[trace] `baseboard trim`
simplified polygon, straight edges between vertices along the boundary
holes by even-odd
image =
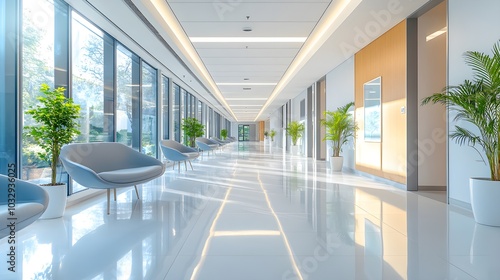
[[[396,182],[383,178],[364,172],[351,168],[344,166],[342,170],[347,171],[355,175],[372,179],[378,182],[386,184],[397,188],[403,190],[407,191],[406,185]]]
[[[447,187],[445,186],[418,186],[418,191],[446,191],[447,189]]]
[[[457,206],[461,208],[468,209],[466,210],[472,211],[471,204],[469,203],[458,200],[452,198],[448,198],[449,204],[452,205]]]

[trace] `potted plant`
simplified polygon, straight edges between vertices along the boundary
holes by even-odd
[[[271,139],[271,145],[272,145],[274,141],[274,137],[276,136],[276,132],[273,128],[269,133],[269,135]]]
[[[304,132],[305,128],[304,124],[297,121],[291,121],[286,129],[287,133],[291,138],[292,142],[291,153],[294,155],[298,155],[298,149],[297,142],[300,137],[302,137],[302,133]]]
[[[195,143],[196,137],[200,137],[204,135],[204,125],[203,125],[195,118],[184,118],[182,124],[182,128],[186,137],[185,140],[190,147],[195,147]]]
[[[269,133],[266,129],[263,134],[264,134],[264,144],[265,146],[268,142],[268,139]]]
[[[470,198],[475,220],[479,223],[494,226],[500,226],[500,41],[493,46],[492,56],[476,51],[469,51],[465,53],[465,61],[473,70],[473,80],[466,80],[460,85],[446,87],[442,92],[436,93],[422,100],[422,104],[435,103],[440,103],[457,112],[454,120],[463,120],[471,123],[477,127],[479,134],[461,126],[455,125],[455,131],[450,134],[450,138],[454,140],[461,145],[467,145],[475,148],[476,144],[480,146],[485,153],[490,170],[490,178],[470,178]]]
[[[331,170],[334,171],[341,171],[343,166],[343,157],[339,155],[341,154],[343,145],[349,140],[349,138],[354,136],[357,129],[357,126],[352,116],[349,112],[349,109],[354,106],[354,102],[351,102],[343,106],[339,107],[334,111],[325,111],[324,114],[325,118],[321,120],[321,125],[325,127],[326,131],[323,141],[330,140],[332,150],[330,162]]]
[[[57,181],[57,168],[59,161],[60,152],[63,145],[71,143],[74,138],[80,134],[78,120],[80,116],[80,105],[74,104],[72,99],[68,98],[64,95],[65,87],[59,87],[53,90],[46,84],[42,84],[40,88],[42,95],[37,98],[39,104],[26,111],[26,114],[31,115],[38,125],[30,126],[25,126],[26,135],[32,138],[37,145],[43,150],[39,154],[40,158],[50,163],[51,173],[51,178],[50,183],[41,185],[49,194],[49,204],[47,209],[41,217],[46,219],[62,217],[66,205],[67,191],[66,185]]]
[[[222,140],[226,140],[226,139],[228,135],[228,133],[227,129],[223,129],[220,131],[220,135]]]

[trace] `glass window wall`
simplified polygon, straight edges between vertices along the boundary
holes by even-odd
[[[144,62],[142,64],[142,138],[142,152],[155,158],[157,154],[157,108],[157,70]]]

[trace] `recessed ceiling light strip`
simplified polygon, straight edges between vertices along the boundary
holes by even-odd
[[[232,111],[224,98],[218,88],[192,44],[172,11],[165,0],[150,0],[167,26],[166,31],[171,35],[172,39],[176,40],[180,50],[186,57],[197,69],[201,75],[210,86],[216,96],[219,100],[229,111],[236,121],[238,121],[237,117]]]
[[[304,44],[295,58],[292,62],[266,102],[257,116],[254,121],[256,121],[266,109],[282,91],[285,87],[314,54],[340,25],[363,0],[341,0],[339,1],[335,1],[334,6],[331,4],[314,30]]]

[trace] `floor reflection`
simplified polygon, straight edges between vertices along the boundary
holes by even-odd
[[[215,154],[198,159],[193,164],[195,169],[180,172],[168,170],[164,176],[139,188],[141,199],[136,198],[133,190],[122,190],[116,203],[112,203],[112,214],[107,216],[105,196],[98,196],[68,208],[63,219],[38,221],[16,234],[16,274],[8,272],[6,260],[0,266],[0,279],[278,279],[364,279],[497,279],[500,272],[497,264],[500,259],[500,228],[483,226],[475,223],[470,212],[411,192],[407,192],[348,173],[331,173],[325,162],[284,154],[280,148],[265,148],[259,143],[233,143]],[[0,253],[6,257],[9,250],[7,239],[0,241]]]

